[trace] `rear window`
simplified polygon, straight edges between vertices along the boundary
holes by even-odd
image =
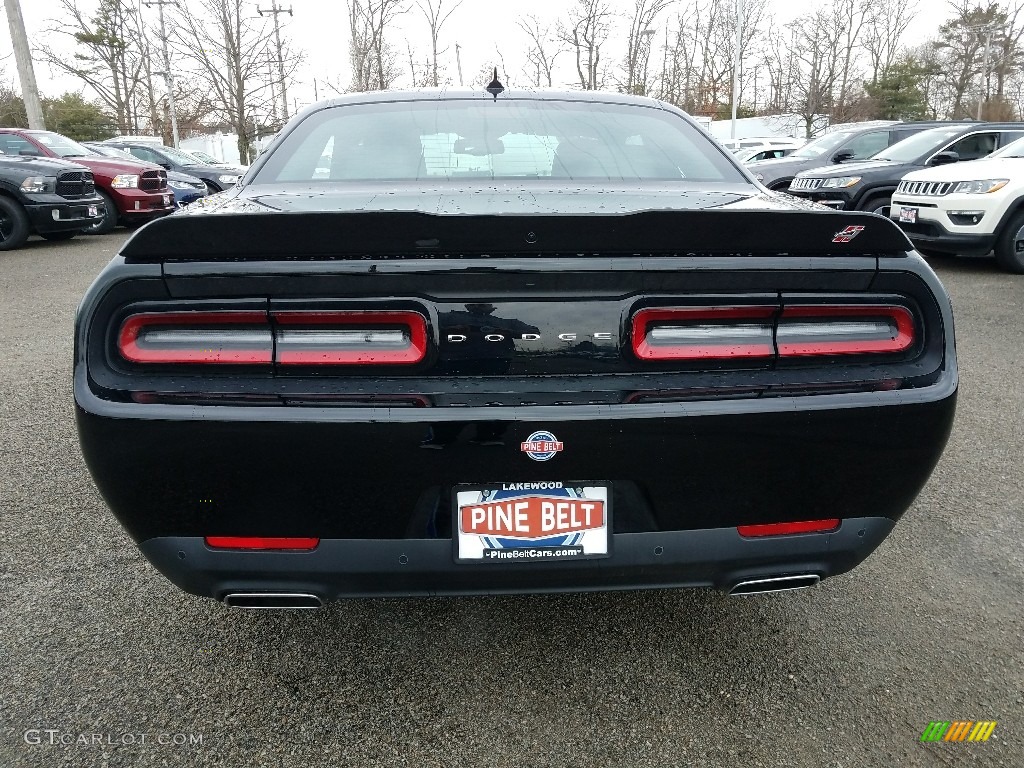
[[[586,102],[500,99],[496,100],[436,100],[336,106],[309,115],[276,149],[255,178],[254,183],[394,181],[455,181],[463,179],[556,179],[610,181],[663,180],[743,183],[744,177],[703,132],[676,114],[652,107]]]

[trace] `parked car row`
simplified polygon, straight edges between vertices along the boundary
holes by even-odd
[[[237,182],[245,169],[211,163],[169,147],[122,138],[108,142],[80,143],[54,132],[0,127],[0,251],[20,248],[32,233],[51,240],[67,240],[81,233],[102,235],[119,225],[133,228],[170,213],[209,194],[222,191]]]
[[[748,167],[765,186],[839,210],[868,211],[892,217],[922,254],[944,253],[974,255],[993,253],[1002,268],[1024,274],[1024,162],[1024,122],[947,121],[939,123],[901,123],[850,128],[829,133],[804,146],[784,160],[751,163]]]

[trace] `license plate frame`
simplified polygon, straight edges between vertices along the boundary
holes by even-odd
[[[898,217],[899,222],[905,223],[916,224],[918,221],[919,209],[915,207],[907,207],[901,206]]]
[[[100,216],[99,209],[99,205],[88,205],[87,208],[87,218],[96,218]]]
[[[612,547],[612,485],[602,481],[537,481],[455,485],[451,491],[453,558],[458,564],[513,564],[518,567],[531,563],[571,562],[610,558]]]

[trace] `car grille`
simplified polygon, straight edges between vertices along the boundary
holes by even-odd
[[[139,184],[140,189],[144,191],[158,191],[167,188],[167,175],[165,171],[146,171],[141,176]]]
[[[55,190],[57,195],[70,199],[79,199],[93,196],[95,192],[94,175],[89,171],[65,171],[58,175]]]
[[[797,177],[790,183],[790,189],[797,190],[814,190],[821,186],[823,179],[817,178]]]
[[[901,181],[897,189],[897,194],[902,193],[910,195],[925,196],[940,196],[948,194],[951,190],[953,185],[951,182],[933,182],[911,181]]]

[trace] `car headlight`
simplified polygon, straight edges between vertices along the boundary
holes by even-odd
[[[226,174],[218,176],[218,181],[223,184],[233,185],[233,184],[237,183],[240,178],[240,176],[236,174]]]
[[[861,181],[861,177],[853,176],[844,176],[840,177],[828,178],[823,181],[821,188],[848,188],[856,185]]]
[[[123,174],[114,177],[111,182],[111,187],[117,189],[137,188],[139,185],[139,175]]]
[[[759,182],[763,183],[764,181],[764,175],[760,173],[759,173],[755,175],[755,179]]]
[[[1000,190],[1008,183],[1009,179],[989,179],[987,180],[963,181],[958,183],[952,191],[953,193],[976,194],[985,194],[994,192]]]
[[[56,177],[36,176],[26,178],[21,184],[20,188],[22,192],[29,194],[54,193],[56,185]]]

